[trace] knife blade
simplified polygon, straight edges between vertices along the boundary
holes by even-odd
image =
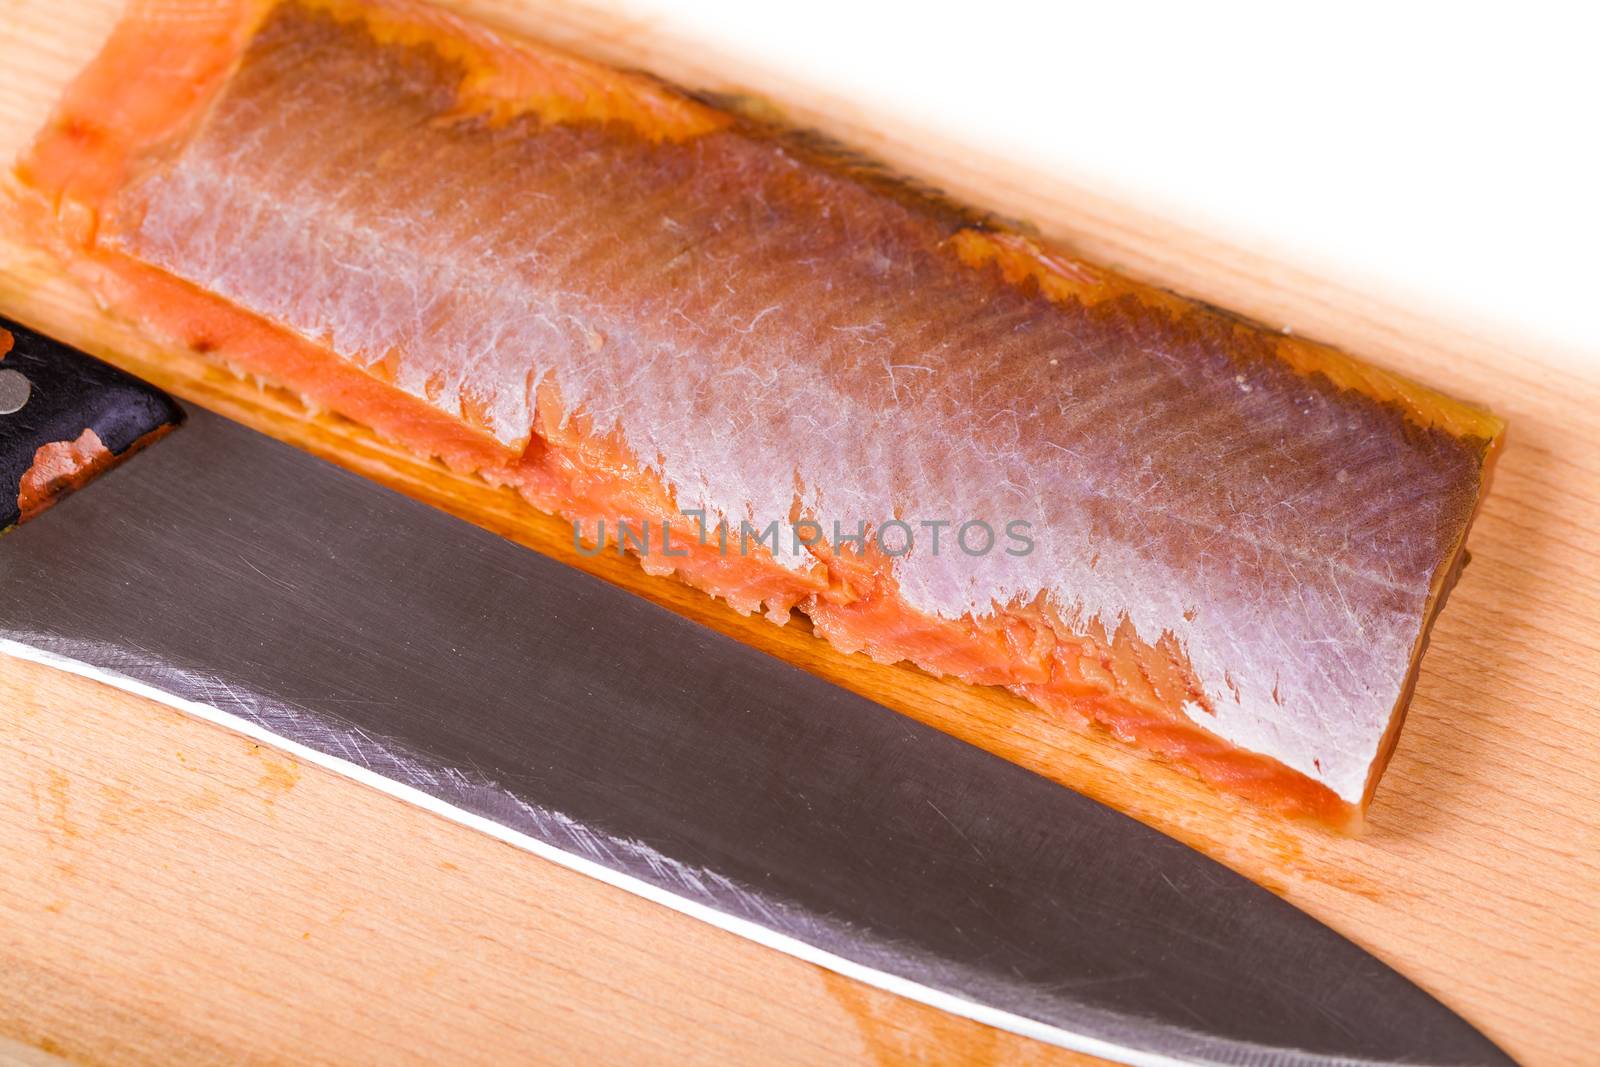
[[[1379,960],[1246,879],[1128,817],[617,588],[220,417],[189,407],[184,427],[0,542],[0,651],[87,676],[221,724],[698,919],[893,992],[1011,1031],[1128,1064],[1510,1064],[1504,1053],[1455,1014]],[[38,358],[88,360],[59,349]]]

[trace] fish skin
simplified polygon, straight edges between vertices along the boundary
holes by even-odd
[[[399,390],[458,422],[477,450],[462,464],[521,487],[539,506],[591,522],[619,503],[643,520],[692,509],[760,525],[801,515],[848,529],[893,518],[1030,522],[1031,555],[756,553],[745,572],[699,556],[674,568],[689,581],[781,619],[796,605],[836,644],[1011,688],[1057,713],[1099,722],[1261,802],[1338,824],[1363,809],[1388,755],[1426,633],[1482,495],[1503,428],[1493,417],[1339,354],[1080,263],[967,212],[846,164],[785,132],[695,101],[657,83],[498,38],[419,4],[294,1],[214,6],[228,71],[122,155],[74,163],[72,98],[18,170],[68,233],[76,210],[95,218],[70,254],[101,289],[161,326],[134,279],[151,268],[366,373],[376,389]],[[311,377],[283,382],[325,403]]]

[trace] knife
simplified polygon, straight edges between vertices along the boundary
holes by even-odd
[[[1388,966],[1255,884],[1126,816],[622,590],[209,412],[181,406],[140,381],[21,326],[0,320],[0,466],[1,526],[27,518],[0,542],[0,651],[104,682],[225,726],[695,918],[870,984],[997,1027],[1130,1065],[1511,1064],[1491,1041]],[[116,463],[181,423],[175,433],[125,466]],[[115,465],[90,491],[62,496]]]

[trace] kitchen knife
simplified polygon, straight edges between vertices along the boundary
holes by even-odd
[[[172,436],[0,541],[0,651],[94,678],[224,725],[704,921],[852,977],[992,1025],[1128,1064],[1510,1064],[1505,1054],[1465,1022],[1374,957],[1242,877],[1121,814],[601,581],[224,419],[194,408]],[[173,425],[178,411],[141,382],[9,323],[16,346],[0,367],[29,379],[23,404],[0,418],[0,471],[31,468],[41,451],[121,412],[128,447]]]

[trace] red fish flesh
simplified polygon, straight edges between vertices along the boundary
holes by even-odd
[[[1343,826],[1360,816],[1392,749],[1429,627],[1456,570],[1504,428],[1493,416],[1326,347],[1280,334],[1069,257],[792,131],[708,104],[646,76],[621,72],[404,0],[138,0],[17,166],[11,184],[24,223],[107,302],[160,335],[297,391],[421,452],[520,490],[539,507],[571,517],[591,540],[620,533],[646,565],[781,621],[797,608],[836,646],[1017,692],[1053,714],[1108,730],[1267,806]]]

